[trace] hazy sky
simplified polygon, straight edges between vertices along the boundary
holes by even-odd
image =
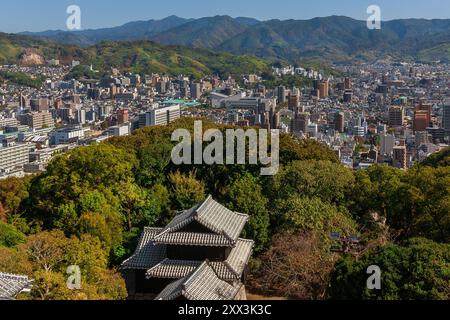
[[[257,18],[262,20],[273,19],[307,19],[320,16],[342,15],[365,20],[367,16],[366,10],[369,5],[376,4],[382,8],[382,20],[390,20],[400,18],[450,18],[450,0],[299,0],[152,0],[10,0],[0,0],[0,32],[41,31],[51,29],[65,29],[67,16],[66,9],[69,5],[75,4],[80,6],[82,11],[82,29],[116,26],[130,21],[141,20],[158,19],[171,15],[176,15],[187,18],[194,18],[217,15],[244,16]]]

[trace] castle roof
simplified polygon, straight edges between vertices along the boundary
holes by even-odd
[[[154,239],[157,243],[170,244],[209,245],[212,246],[233,246],[241,234],[243,229],[249,218],[249,216],[241,213],[233,212],[217,202],[210,195],[204,202],[197,205],[190,209],[179,213]],[[194,221],[203,226],[211,232],[210,234],[203,234],[189,233],[180,231]]]
[[[209,262],[205,261],[196,269],[185,277],[171,283],[159,294],[155,300],[174,300],[183,297],[189,300],[233,300],[236,296],[242,287],[242,283],[238,282],[231,284],[220,279],[211,266]]]
[[[4,273],[0,273],[0,300],[7,300],[14,299],[17,295],[23,291],[28,291],[31,287],[31,282],[27,276],[22,276]]]
[[[226,261],[222,262],[209,262],[209,264],[214,270],[219,277],[221,279],[229,281],[240,279],[252,253],[254,242],[250,240],[238,239],[236,245],[232,250]],[[147,278],[155,278],[176,279],[187,276],[191,272],[200,266],[203,262],[199,261],[195,261],[175,260],[165,259],[147,271]]]

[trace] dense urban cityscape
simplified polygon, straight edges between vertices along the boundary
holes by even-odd
[[[326,144],[336,152],[344,165],[356,170],[376,164],[385,164],[405,170],[449,146],[450,118],[450,102],[446,95],[450,85],[448,64],[429,65],[410,63],[391,63],[380,61],[376,64],[337,67],[338,72],[349,76],[328,76],[320,70],[290,66],[272,69],[274,77],[294,76],[304,79],[308,85],[299,88],[283,85],[268,89],[260,75],[252,74],[243,75],[241,79],[220,79],[216,74],[195,81],[182,74],[175,77],[156,74],[122,74],[117,70],[97,81],[90,79],[65,79],[71,68],[78,66],[79,61],[72,61],[71,65],[59,65],[59,61],[48,61],[46,66],[24,67],[13,65],[2,66],[0,72],[25,73],[34,78],[45,77],[41,88],[30,88],[7,82],[1,88],[1,168],[1,178],[31,174],[44,170],[53,156],[77,147],[101,142],[113,136],[125,136],[140,128],[147,126],[166,125],[181,117],[205,117],[216,123],[242,126],[257,126],[293,134],[303,139],[314,139]]]

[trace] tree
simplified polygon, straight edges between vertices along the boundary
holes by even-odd
[[[18,214],[23,201],[29,196],[28,189],[30,181],[30,178],[11,178],[4,180],[0,180],[0,211],[3,211],[0,214],[0,220],[6,221],[7,217]]]
[[[171,199],[173,206],[179,210],[183,210],[188,209],[192,207],[205,199],[205,188],[202,182],[198,181],[195,177],[195,172],[190,172],[187,174],[183,174],[178,171],[177,172],[169,174],[169,181],[171,189]]]
[[[405,173],[400,170],[384,166],[373,166],[367,170],[356,173],[356,183],[350,196],[352,203],[349,208],[360,217],[372,211],[378,212],[387,219],[387,223],[403,240],[412,237],[424,237],[441,242],[449,242],[450,226],[450,167],[435,168],[426,166],[416,166]]]
[[[336,269],[332,276],[330,294],[333,299],[402,300],[450,300],[450,244],[438,244],[423,238],[410,239],[402,246],[392,244],[375,249],[367,253],[361,258],[357,260],[351,257],[345,257],[337,264]],[[374,265],[378,266],[381,270],[381,290],[369,290],[366,284],[368,276],[366,272],[368,267]]]
[[[134,177],[133,171],[137,163],[137,161],[133,154],[108,144],[101,144],[93,146],[78,148],[53,160],[48,167],[46,173],[39,176],[32,182],[29,203],[29,207],[33,207],[33,211],[28,213],[34,218],[42,219],[47,227],[52,227],[53,222],[60,206],[67,204],[70,200],[77,201],[81,195],[97,190],[104,192],[118,187],[122,182]]]
[[[334,151],[325,145],[319,142],[310,139],[300,140],[291,136],[292,135],[282,134],[280,138],[280,164],[287,164],[293,161],[304,160],[319,160],[330,161],[335,163],[339,163],[339,159]]]
[[[20,243],[24,242],[26,236],[19,231],[18,231],[15,227],[0,221],[0,246],[5,246],[10,248],[14,247]]]
[[[171,153],[173,146],[169,143],[167,143],[168,138],[166,141],[155,141],[149,145],[139,149],[138,153],[139,165],[138,169],[137,180],[141,186],[148,187],[155,185],[157,183],[162,183],[166,180],[165,171],[171,160]]]
[[[234,211],[248,214],[250,218],[245,228],[245,236],[255,241],[255,251],[260,252],[264,249],[269,239],[269,227],[270,221],[269,214],[267,210],[267,199],[262,194],[262,189],[256,178],[248,174],[247,174],[234,182],[225,192],[226,206]]]
[[[295,161],[281,168],[280,172],[269,182],[266,194],[280,198],[285,198],[294,193],[307,197],[316,197],[321,199],[325,202],[340,204],[344,202],[346,196],[352,188],[354,181],[353,173],[348,169],[339,164],[337,164],[327,161],[317,161],[310,160],[306,161]]]
[[[361,217],[370,212],[375,211],[387,219],[387,223],[393,228],[400,230],[407,228],[409,224],[408,220],[411,221],[413,212],[408,207],[408,202],[414,194],[415,190],[410,190],[409,186],[404,182],[405,172],[388,166],[373,166],[368,169],[363,171],[358,171],[355,176],[356,180],[354,186],[349,196],[351,202],[350,209],[357,216]],[[402,220],[398,217],[404,217]]]
[[[428,157],[421,165],[425,166],[438,167],[449,167],[450,165],[450,148],[445,148],[445,149]]]
[[[62,231],[55,230],[50,232],[42,232],[28,237],[25,243],[18,245],[16,250],[9,249],[0,247],[0,269],[7,272],[25,274],[35,281],[30,295],[21,296],[25,298],[48,300],[101,299],[126,299],[126,290],[124,281],[115,270],[108,270],[108,253],[99,239],[90,235],[83,235],[79,238],[74,236],[68,239]],[[66,283],[68,278],[67,269],[71,265],[79,266],[81,273],[81,290],[70,290]]]
[[[409,187],[411,207],[417,214],[413,214],[406,217],[397,217],[407,219],[412,216],[406,237],[412,237],[423,236],[438,242],[450,242],[450,167],[440,167],[436,168],[419,166],[408,171],[406,178]]]
[[[294,194],[287,199],[278,201],[276,207],[275,214],[272,218],[278,225],[278,230],[288,230],[293,232],[310,231],[316,232],[324,238],[328,238],[331,232],[342,232],[346,234],[355,233],[356,225],[344,208],[339,208],[334,205],[324,202],[318,198],[313,198],[303,197],[297,194]]]
[[[330,276],[333,269],[336,256],[331,253],[327,244],[321,238],[321,236],[313,232],[302,232],[298,233],[285,233],[276,235],[269,250],[262,255],[259,259],[260,265],[259,269],[250,276],[249,285],[251,289],[264,292],[266,294],[297,299],[310,300],[325,299]]]

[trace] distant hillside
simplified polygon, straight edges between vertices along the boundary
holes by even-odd
[[[25,61],[37,62],[27,64],[42,64],[45,60],[58,59],[63,63],[69,63],[73,60],[79,60],[85,64],[92,64],[94,68],[102,72],[114,67],[127,71],[142,73],[158,73],[174,75],[183,74],[196,77],[213,74],[223,76],[263,72],[269,70],[269,61],[253,57],[233,55],[228,53],[215,53],[205,49],[196,49],[179,46],[165,46],[148,41],[118,42],[103,42],[97,45],[85,48],[69,45],[64,45],[23,36],[0,34],[0,64],[21,64]]]
[[[293,60],[300,58],[316,58],[342,60],[358,58],[368,60],[376,58],[382,55],[388,55],[404,58],[419,58],[421,51],[430,48],[434,48],[444,43],[450,43],[450,20],[418,20],[414,19],[383,22],[381,30],[370,30],[366,27],[366,23],[345,17],[334,16],[325,18],[318,18],[306,21],[294,20],[281,21],[273,20],[255,26],[243,33],[224,42],[218,49],[238,54],[251,54],[263,57],[275,57]],[[445,51],[435,50],[436,56],[445,56]]]
[[[225,39],[229,39],[247,30],[248,26],[228,16],[217,16],[215,17],[198,19],[184,24],[180,26],[161,33],[151,38],[155,41],[162,44],[179,45],[190,46],[196,48],[202,48],[213,49],[221,45]]]
[[[60,43],[69,44],[73,44],[83,46],[91,46],[103,41],[118,41],[141,40],[149,39],[155,35],[170,29],[175,28],[192,20],[193,19],[186,19],[175,16],[170,16],[161,20],[137,21],[128,23],[118,27],[108,28],[93,30],[76,31],[72,32],[58,30],[56,31],[47,31],[35,33],[27,32],[21,33],[24,35],[28,35],[56,41]]]
[[[115,28],[74,32],[52,32],[31,34],[35,36],[44,37],[63,43],[89,45],[105,40],[152,40],[162,44],[179,45],[229,52],[235,54],[247,54],[265,58],[274,58],[295,61],[307,59],[342,61],[358,59],[368,61],[388,56],[404,59],[449,60],[448,48],[450,41],[450,20],[434,20],[416,19],[394,20],[382,23],[382,30],[369,30],[364,22],[341,16],[335,16],[305,20],[273,20],[261,22],[251,18],[232,18],[228,16],[219,16],[188,20],[173,16],[159,21],[135,22]]]
[[[148,41],[139,41],[135,42],[113,42],[103,43],[96,46],[85,49],[84,54],[83,61],[90,61],[97,68],[106,70],[112,67],[117,67],[121,69],[139,73],[151,73],[151,72],[175,75],[181,74],[199,77],[212,74],[217,74],[223,77],[242,74],[263,72],[269,70],[269,63],[265,60],[248,56],[241,56],[224,53],[216,53],[203,49],[195,49],[179,46],[164,46]]]

